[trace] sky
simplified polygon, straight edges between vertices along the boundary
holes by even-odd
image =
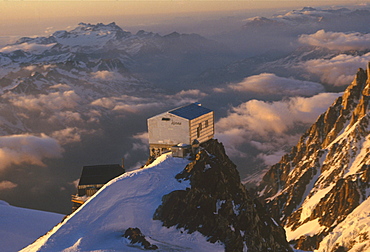
[[[212,19],[240,14],[254,16],[256,13],[261,14],[279,9],[285,9],[300,8],[304,6],[313,6],[349,4],[360,4],[368,1],[282,1],[276,0],[272,1],[262,0],[218,1],[209,0],[193,1],[159,1],[155,0],[149,1],[134,0],[130,1],[55,1],[51,0],[43,1],[35,1],[29,0],[24,1],[0,0],[0,44],[12,42],[20,36],[31,36],[51,34],[54,30],[60,30],[77,24],[81,21],[94,23],[99,22],[109,22],[116,21],[122,28],[130,27],[134,28],[155,26],[166,23],[170,20],[172,24],[179,22],[180,23],[203,19]]]

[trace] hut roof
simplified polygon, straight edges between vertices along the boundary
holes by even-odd
[[[110,164],[108,165],[102,165],[84,166],[81,175],[79,183],[79,185],[88,185],[101,184],[105,184],[112,179],[124,173],[126,171],[118,164]]]
[[[213,111],[209,109],[201,106],[201,104],[197,103],[193,103],[188,105],[174,109],[169,111],[169,113],[182,117],[186,119],[191,120],[205,114],[212,112]]]

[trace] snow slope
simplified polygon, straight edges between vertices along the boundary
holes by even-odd
[[[34,210],[16,207],[10,205],[4,201],[0,201],[0,247],[2,252],[12,252],[20,250],[44,234],[63,219],[64,215],[53,213]]]
[[[332,248],[342,246],[351,249],[347,250],[350,252],[361,251],[370,251],[369,234],[370,236],[370,198],[368,198],[350,214],[346,218],[343,222],[342,222],[327,236],[324,239],[320,244],[318,252],[325,252],[332,251]]]
[[[22,251],[105,251],[139,251],[140,248],[130,245],[127,239],[122,237],[125,230],[131,227],[138,227],[148,240],[159,247],[158,251],[224,251],[224,245],[219,243],[213,244],[206,242],[206,237],[196,232],[190,234],[174,228],[167,228],[162,226],[162,222],[153,220],[152,217],[156,209],[161,203],[162,196],[176,190],[183,190],[190,186],[187,182],[179,182],[175,179],[175,175],[182,171],[189,161],[181,158],[174,158],[169,154],[164,154],[147,167],[126,173],[108,183],[79,209],[58,226]]]

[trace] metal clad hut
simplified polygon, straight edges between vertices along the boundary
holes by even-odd
[[[201,143],[213,138],[214,134],[214,112],[211,110],[202,106],[198,103],[194,103],[174,109],[152,117],[148,119],[149,146],[151,155],[156,156],[166,151],[170,150],[171,147],[180,143],[190,145],[196,139]]]

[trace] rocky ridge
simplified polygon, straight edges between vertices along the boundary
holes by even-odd
[[[259,252],[263,251],[292,252],[290,245],[286,241],[284,229],[275,222],[264,210],[261,204],[251,198],[240,181],[239,175],[234,165],[225,153],[223,145],[216,140],[212,139],[202,144],[202,148],[193,159],[172,157],[171,153],[165,153],[158,157],[151,164],[133,171],[127,172],[109,182],[83,205],[66,218],[49,232],[21,251],[92,251],[97,249],[101,251],[136,251],[140,249],[145,250],[168,251],[227,251],[238,252],[244,251]]]
[[[208,241],[213,243],[219,241],[225,244],[225,251],[244,251],[247,247],[249,251],[292,251],[286,241],[284,231],[264,210],[258,201],[253,200],[240,182],[240,178],[235,166],[226,154],[222,144],[212,139],[201,145],[203,149],[197,154],[195,160],[188,164],[184,170],[175,177],[180,181],[189,180],[191,187],[185,190],[174,191],[164,196],[162,200],[162,205],[158,207],[154,215],[154,219],[161,220],[166,227],[176,226],[178,228],[183,228],[190,233],[197,231],[208,237]]]
[[[309,250],[318,249],[323,238],[328,234],[368,197],[370,193],[369,146],[369,103],[370,71],[369,66],[367,70],[359,69],[354,80],[341,97],[339,97],[325,113],[320,116],[301,138],[298,144],[265,174],[259,186],[259,196],[266,201],[266,205],[276,219],[279,219],[287,231],[288,239],[295,243],[297,248]]]

